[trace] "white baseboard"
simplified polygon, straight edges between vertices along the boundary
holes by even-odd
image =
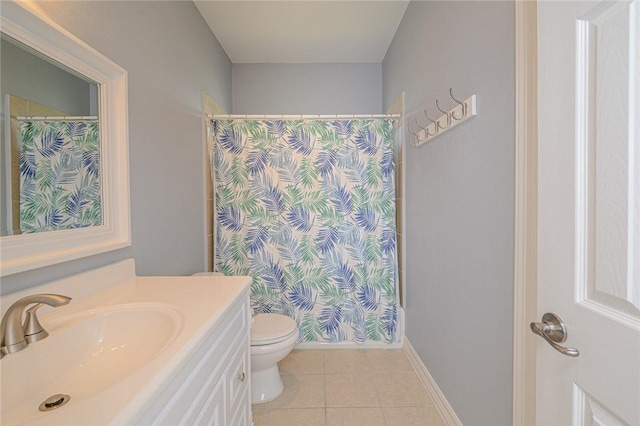
[[[427,390],[434,400],[434,404],[446,425],[451,426],[462,426],[461,422],[441,391],[438,386],[413,347],[405,335],[404,340],[404,346],[403,348],[410,362],[413,366],[418,376]]]

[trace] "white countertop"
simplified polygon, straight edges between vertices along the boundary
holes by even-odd
[[[141,277],[133,275],[133,260],[127,260],[92,271],[2,297],[2,310],[6,311],[12,302],[28,294],[45,293],[57,293],[72,297],[71,304],[54,309],[47,306],[41,308],[40,321],[51,336],[34,346],[56,338],[56,331],[64,328],[63,320],[75,314],[111,306],[131,304],[152,304],[165,306],[177,315],[179,326],[172,341],[153,358],[129,375],[105,388],[83,398],[74,398],[65,406],[57,410],[44,413],[38,411],[38,406],[49,394],[53,387],[48,383],[38,386],[46,389],[11,407],[2,404],[2,424],[22,423],[25,419],[34,424],[82,424],[129,424],[153,399],[158,390],[169,381],[207,333],[219,324],[233,302],[242,297],[248,297],[250,277],[203,276],[189,277]],[[0,361],[0,373],[3,377],[0,398],[7,401],[6,394],[12,392],[10,376],[15,377],[14,371],[25,369],[18,358],[34,347],[30,346],[22,351],[8,355]],[[30,371],[22,371],[25,380],[38,380],[30,375]],[[7,374],[1,374],[5,367],[9,369]],[[64,388],[55,392],[65,393]]]

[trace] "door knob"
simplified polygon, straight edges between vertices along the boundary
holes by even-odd
[[[543,338],[555,349],[565,355],[575,357],[579,356],[579,352],[577,349],[565,347],[558,344],[564,342],[567,337],[567,331],[564,323],[560,317],[552,313],[545,313],[542,318],[542,323],[532,322],[530,324],[531,331]]]

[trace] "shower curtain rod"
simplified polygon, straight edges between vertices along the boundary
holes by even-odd
[[[296,115],[274,114],[257,115],[243,114],[206,114],[207,118],[214,119],[355,119],[378,118],[400,118],[402,114],[359,114],[337,115]]]
[[[26,121],[26,120],[31,121],[49,121],[47,120],[56,121],[93,121],[98,120],[98,116],[31,116],[33,117],[25,116],[17,116],[16,119]]]

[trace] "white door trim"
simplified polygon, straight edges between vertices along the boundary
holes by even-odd
[[[516,80],[515,189],[514,282],[514,343],[513,366],[513,425],[535,426],[536,372],[535,348],[537,343],[534,335],[529,330],[529,323],[535,318],[537,297],[537,127],[537,1],[515,0]]]

